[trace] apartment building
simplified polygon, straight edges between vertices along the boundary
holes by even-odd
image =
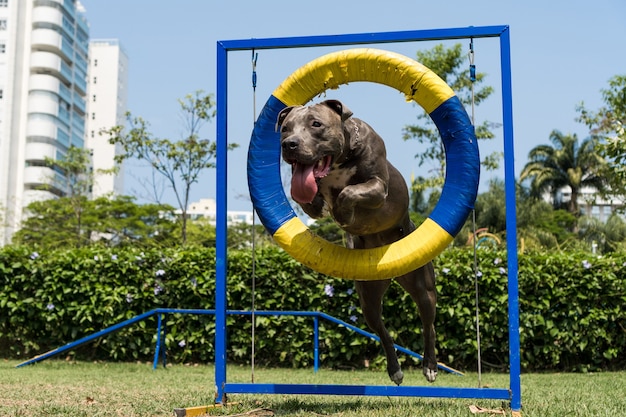
[[[9,243],[13,234],[19,227],[24,215],[24,208],[31,202],[65,196],[69,187],[64,173],[45,162],[46,158],[62,160],[70,146],[82,147],[91,146],[95,169],[111,168],[114,150],[91,137],[91,133],[120,123],[126,106],[127,56],[116,41],[95,41],[91,51],[95,58],[89,59],[90,47],[89,28],[85,10],[79,0],[0,0],[0,245]],[[123,174],[102,179],[96,178],[95,196],[121,191]],[[100,82],[92,86],[88,85],[88,72]],[[86,127],[87,118],[91,123]]]
[[[104,129],[108,129],[117,125],[124,125],[127,108],[128,57],[118,40],[91,40],[89,46],[88,83],[86,129],[86,147],[92,151],[92,163],[94,178],[92,197],[95,198],[112,194],[123,195],[124,177],[124,165],[117,166],[117,171],[113,173],[109,172],[115,167],[114,157],[124,151],[120,146],[109,144],[108,137],[98,134]]]

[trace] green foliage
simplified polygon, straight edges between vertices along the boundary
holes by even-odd
[[[323,217],[325,218],[316,219],[314,223],[309,226],[310,230],[326,240],[333,243],[340,245],[345,245],[345,233],[337,224],[331,217]]]
[[[574,215],[579,215],[578,198],[583,187],[587,187],[600,191],[604,190],[606,183],[606,178],[603,173],[606,162],[596,151],[597,141],[591,137],[579,142],[576,134],[565,135],[555,129],[550,135],[550,140],[554,145],[540,145],[532,149],[529,153],[529,160],[524,167],[520,175],[520,181],[531,180],[531,189],[533,197],[540,198],[545,191],[551,193],[554,206],[558,208],[561,204],[557,194],[564,187],[569,187],[571,191],[571,197],[566,207],[568,211]]]
[[[116,126],[100,132],[101,135],[107,135],[111,144],[119,145],[124,149],[124,153],[116,156],[116,161],[120,162],[129,158],[136,158],[148,163],[151,168],[166,179],[167,183],[174,193],[178,206],[181,211],[181,242],[185,245],[187,238],[187,208],[192,185],[198,182],[200,176],[203,171],[215,167],[215,160],[217,153],[216,142],[200,137],[200,129],[215,116],[213,96],[202,91],[197,91],[178,101],[181,108],[181,117],[185,125],[185,134],[179,141],[155,137],[149,130],[149,123],[141,117],[135,117],[128,111],[126,115],[130,128],[128,132],[124,132],[124,126]],[[236,148],[237,144],[230,144],[229,149]]]
[[[586,124],[590,129],[593,136],[599,139],[598,151],[608,162],[606,175],[610,185],[608,192],[615,195],[626,195],[626,189],[626,75],[616,75],[609,80],[609,87],[602,90],[602,98],[605,105],[595,112],[588,111],[582,103],[578,109],[579,115],[578,120]]]
[[[493,88],[489,86],[484,86],[486,74],[478,72],[474,83],[470,80],[469,65],[463,52],[461,44],[457,44],[450,48],[440,44],[429,50],[417,52],[417,61],[429,68],[445,81],[456,93],[462,103],[467,106],[478,105],[489,97],[493,92]],[[439,131],[428,114],[422,112],[417,116],[418,124],[405,126],[402,137],[406,140],[413,139],[426,146],[416,156],[421,166],[427,163],[433,164],[431,176],[420,182],[413,181],[413,187],[418,189],[439,188],[443,185],[445,174],[445,150],[441,141]],[[476,135],[478,139],[490,139],[495,136],[491,131],[492,125],[486,120],[483,124],[476,126]],[[482,162],[482,166],[491,169],[497,168],[500,155],[490,154]]]
[[[151,249],[90,247],[70,250],[60,249],[37,253],[25,247],[8,246],[0,249],[0,356],[25,359],[158,307],[210,309],[214,307],[215,269],[215,251],[207,248]],[[520,256],[519,280],[520,302],[521,359],[525,369],[590,370],[625,366],[624,358],[618,354],[626,349],[626,314],[622,307],[626,301],[625,254],[619,254],[598,258],[579,253],[533,253]],[[255,258],[257,310],[314,310],[324,312],[365,329],[352,281],[330,278],[304,267],[277,247],[265,246],[257,250]],[[476,359],[473,254],[469,249],[449,249],[436,259],[438,302],[437,343],[440,360],[459,369],[474,369]],[[483,359],[486,366],[503,370],[508,364],[507,267],[505,253],[488,250],[479,250],[480,315]],[[309,366],[313,364],[312,320],[308,318],[257,316],[256,321],[256,362],[262,365],[296,367]],[[213,362],[215,326],[212,316],[168,315],[166,344],[169,362]],[[361,367],[366,360],[375,365],[383,363],[380,345],[323,320],[320,324],[320,356],[322,365],[329,367]],[[154,352],[156,324],[148,320],[73,351],[72,356],[85,359],[150,360]],[[420,324],[415,306],[399,285],[392,285],[384,301],[384,314],[389,328],[398,343],[419,352],[422,348]],[[252,251],[230,250],[228,264],[229,309],[250,309],[251,303]],[[228,319],[229,361],[247,364],[251,355],[249,319],[231,315]],[[412,359],[402,356],[405,365],[417,365]]]
[[[89,200],[83,197],[64,197],[57,199],[32,202],[27,208],[28,217],[22,222],[22,227],[13,237],[13,242],[51,250],[60,247],[77,247],[95,244],[113,246],[127,244],[142,246],[157,246],[171,243],[171,237],[176,224],[169,220],[173,215],[173,208],[167,205],[153,204],[137,205],[132,197],[125,196],[105,197]],[[76,216],[76,203],[80,199],[80,216]]]

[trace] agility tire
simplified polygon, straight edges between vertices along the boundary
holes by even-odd
[[[423,266],[443,251],[452,241],[463,225],[474,204],[478,189],[480,166],[478,146],[473,126],[462,104],[451,88],[432,71],[414,60],[393,52],[367,48],[357,48],[327,54],[308,63],[291,74],[272,94],[259,115],[252,133],[248,154],[248,179],[250,194],[259,219],[278,244],[298,261],[322,273],[336,277],[355,280],[379,280],[400,276]],[[392,87],[403,93],[408,101],[414,100],[429,114],[440,131],[446,154],[446,178],[439,201],[427,220],[405,238],[385,246],[369,249],[349,249],[329,242],[314,233],[298,218],[284,192],[280,172],[280,134],[276,130],[277,114],[286,107],[305,104],[328,89],[335,89],[344,84],[360,81],[374,82]]]

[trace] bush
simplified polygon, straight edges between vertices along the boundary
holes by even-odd
[[[101,248],[94,247],[37,253],[25,247],[7,246],[0,250],[0,356],[26,359],[156,308],[214,309],[215,285],[215,250],[206,248],[165,249]],[[586,370],[620,368],[626,363],[619,353],[626,350],[626,314],[621,307],[626,304],[625,256],[616,254],[600,258],[581,253],[520,254],[519,271],[521,355],[522,366],[528,370]],[[263,310],[321,311],[365,329],[352,281],[330,278],[304,267],[278,248],[269,246],[257,250],[255,262],[256,288],[256,309]],[[437,344],[440,360],[458,369],[476,369],[474,263],[472,249],[449,249],[435,260],[438,293]],[[505,253],[481,250],[479,254],[479,296],[482,356],[485,365],[505,371],[508,364],[507,266]],[[313,319],[305,317],[256,317],[256,363],[269,366],[305,367],[313,364]],[[212,362],[214,358],[214,320],[212,316],[168,314],[166,343],[169,362]],[[82,359],[125,360],[148,360],[152,358],[156,337],[156,324],[149,319],[77,349],[70,355]],[[384,363],[380,345],[335,325],[320,321],[320,357],[323,367],[362,367],[366,361],[376,365]],[[385,320],[397,343],[418,352],[422,351],[421,326],[415,305],[398,285],[391,285],[384,302]],[[228,309],[249,310],[251,305],[252,252],[230,250],[228,262]],[[228,316],[228,351],[230,363],[249,363],[251,354],[251,322],[248,316]],[[400,355],[406,366],[418,365],[413,359]]]

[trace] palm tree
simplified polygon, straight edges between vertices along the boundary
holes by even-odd
[[[571,198],[567,205],[567,210],[574,215],[579,215],[578,197],[582,188],[587,187],[600,191],[604,190],[607,179],[601,175],[601,168],[606,162],[596,151],[596,139],[588,138],[579,143],[576,134],[563,135],[559,130],[553,130],[550,135],[550,140],[554,146],[546,145],[540,145],[532,149],[529,153],[529,161],[524,167],[520,175],[520,181],[531,179],[531,191],[536,198],[547,192],[551,193],[554,203],[556,203],[556,193],[564,187],[569,187],[571,191]]]

